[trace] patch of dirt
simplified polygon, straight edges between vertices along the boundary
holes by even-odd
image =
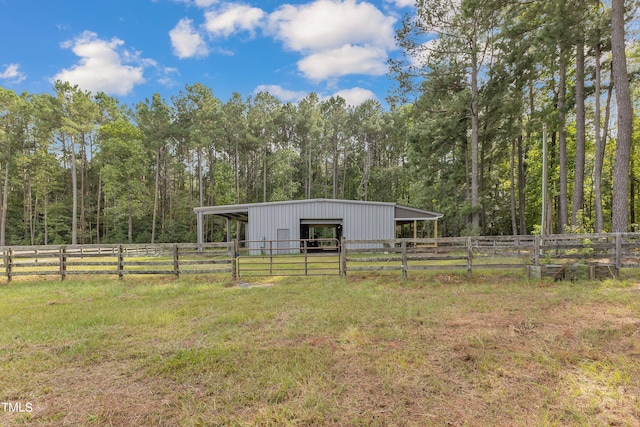
[[[55,376],[48,374],[47,378],[33,378],[33,392],[26,400],[31,403],[33,410],[29,413],[13,413],[0,411],[0,425],[24,424],[20,420],[26,418],[35,425],[52,426],[107,425],[113,426],[158,425],[154,420],[162,419],[171,400],[165,396],[159,394],[143,379],[139,373],[123,370],[123,366],[116,363],[107,363],[68,367],[57,371]]]

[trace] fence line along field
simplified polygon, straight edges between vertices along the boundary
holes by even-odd
[[[113,426],[425,426],[430,425],[513,426],[640,425],[640,283],[631,277],[593,281],[525,280],[511,269],[495,274],[490,271],[467,278],[464,272],[415,271],[406,279],[383,272],[358,272],[347,276],[269,277],[235,282],[226,274],[128,276],[125,282],[111,276],[71,276],[64,281],[28,277],[0,287],[0,399],[0,426],[108,425]]]
[[[167,244],[20,246],[0,248],[0,273],[9,281],[18,276],[58,276],[62,279],[75,275],[116,275],[121,278],[128,275],[168,274],[178,276],[182,274],[222,274],[233,279],[240,277],[302,275],[346,275],[365,271],[396,272],[404,278],[425,271],[436,272],[462,270],[470,277],[478,270],[519,270],[532,278],[553,277],[557,279],[582,277],[592,279],[596,278],[617,277],[621,269],[640,269],[640,233],[618,233],[613,234],[579,234],[536,236],[481,236],[452,238],[368,240],[324,239],[265,241],[236,241],[225,243],[185,244]]]
[[[17,246],[2,248],[2,268],[8,281],[17,276],[58,276],[64,279],[71,275],[115,275],[120,276],[138,274],[169,274],[178,276],[182,274],[206,274],[223,273],[231,275],[234,269],[233,245],[228,243],[208,243],[199,245],[193,244],[101,245]]]

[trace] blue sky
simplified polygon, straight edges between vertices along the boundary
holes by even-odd
[[[219,0],[0,0],[0,37],[4,41],[0,56],[0,86],[20,92],[40,93],[52,91],[52,82],[57,79],[68,81],[92,92],[103,91],[128,104],[137,103],[157,92],[168,100],[188,84],[201,83],[210,87],[219,99],[226,101],[234,91],[246,97],[262,90],[268,91],[283,101],[296,102],[313,90],[323,98],[339,94],[354,106],[371,97],[384,103],[391,83],[387,76],[387,57],[399,54],[393,37],[403,14],[410,13],[413,0],[292,0],[288,1],[266,0],[227,1]]]

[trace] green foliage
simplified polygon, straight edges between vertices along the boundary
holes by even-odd
[[[611,228],[613,181],[616,141],[613,123],[605,123],[606,112],[615,117],[609,73],[610,5],[571,0],[517,2],[421,0],[404,18],[396,39],[402,52],[390,59],[390,69],[398,84],[387,110],[375,99],[351,107],[340,97],[323,98],[313,92],[296,104],[283,103],[267,92],[244,98],[236,92],[225,103],[216,97],[212,89],[200,83],[186,86],[168,101],[156,94],[129,108],[104,93],[92,94],[63,81],[54,83],[53,94],[20,94],[0,87],[0,202],[0,240],[0,244],[83,243],[137,241],[194,241],[196,222],[193,207],[320,197],[395,202],[444,213],[439,229],[441,235],[500,234],[539,232],[542,203],[542,127],[548,130],[548,216],[552,231],[558,230],[558,207],[569,203],[574,185],[578,134],[586,132],[585,205],[569,209],[579,213],[570,229],[583,232],[594,230],[596,207],[602,206],[604,230]],[[637,229],[640,206],[639,122],[636,113],[629,176],[629,223]],[[587,123],[576,121],[576,47],[585,44]],[[628,43],[631,90],[637,110],[639,43],[632,36]],[[596,131],[607,137],[600,182],[601,200],[597,200],[595,186]],[[224,239],[224,221],[213,219],[206,224],[207,240]],[[566,93],[560,94],[560,64],[566,64]],[[600,100],[601,129],[594,129],[595,99]],[[566,136],[566,159],[560,159],[560,131]],[[595,94],[597,51],[600,67],[600,93]],[[567,200],[560,199],[562,184],[567,184]]]

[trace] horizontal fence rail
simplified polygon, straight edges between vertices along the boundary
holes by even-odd
[[[63,280],[70,276],[87,275],[115,275],[121,278],[128,275],[159,274],[179,276],[183,274],[224,274],[233,278],[250,276],[337,275],[345,276],[357,272],[395,272],[405,278],[415,272],[456,270],[465,272],[470,278],[475,270],[490,269],[522,269],[531,277],[574,278],[617,277],[621,268],[640,268],[640,233],[605,234],[577,234],[534,236],[481,236],[450,238],[371,240],[323,239],[240,241],[225,243],[181,244],[65,245],[0,247],[0,274],[9,282],[17,276],[58,276]]]

